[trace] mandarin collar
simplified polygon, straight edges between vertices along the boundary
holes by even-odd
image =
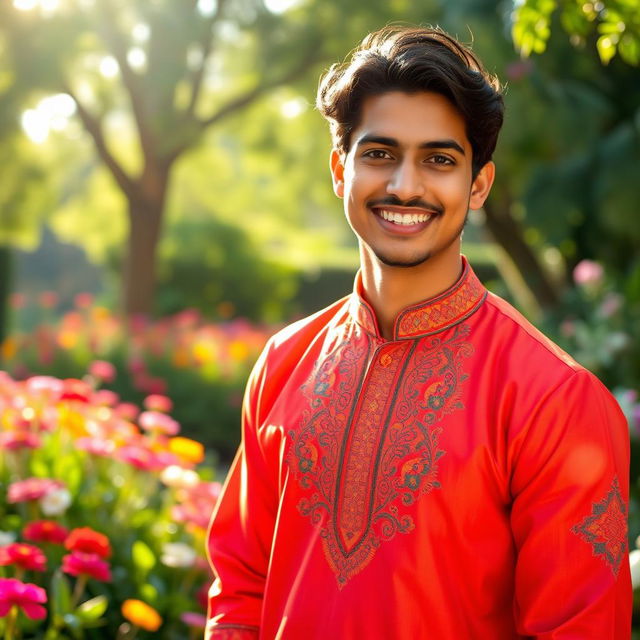
[[[486,297],[487,291],[475,274],[466,257],[462,255],[463,269],[460,278],[447,290],[433,297],[409,306],[401,311],[395,319],[393,330],[393,340],[421,338],[443,331],[463,321],[479,309]],[[358,272],[349,306],[349,314],[361,327],[378,339],[382,339],[377,320],[373,309],[363,297],[361,272]]]

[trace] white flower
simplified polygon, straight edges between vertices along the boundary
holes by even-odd
[[[0,531],[0,547],[8,545],[13,543],[16,539],[16,534],[12,532]]]
[[[640,550],[637,549],[630,552],[629,557],[630,567],[631,571],[632,585],[634,589],[640,586]]]
[[[44,515],[49,516],[57,516],[63,514],[71,504],[72,500],[70,492],[64,488],[60,488],[50,492],[41,498],[39,502]]]
[[[178,543],[167,543],[163,545],[163,553],[161,557],[161,562],[167,566],[175,568],[181,568],[193,566],[196,560],[197,554],[190,546],[184,543],[176,542]]]
[[[199,475],[194,471],[189,469],[185,469],[177,465],[170,465],[161,472],[161,479],[164,484],[170,487],[179,488],[191,488],[196,486],[200,480]]]

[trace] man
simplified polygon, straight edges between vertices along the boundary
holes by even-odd
[[[352,295],[280,332],[268,343],[249,381],[244,405],[243,440],[212,523],[208,547],[217,578],[211,589],[207,639],[486,640],[525,638],[622,639],[630,637],[630,585],[626,535],[628,488],[628,435],[626,421],[612,397],[595,378],[541,334],[507,303],[485,290],[460,252],[461,234],[469,209],[481,209],[494,179],[493,152],[504,112],[498,85],[471,52],[439,30],[393,28],[368,36],[347,64],[333,66],[320,84],[317,106],[330,123],[334,142],[330,165],[335,193],[343,199],[347,219],[359,241],[361,266]]]

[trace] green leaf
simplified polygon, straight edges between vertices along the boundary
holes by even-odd
[[[604,65],[608,64],[611,59],[615,56],[616,50],[616,46],[608,35],[604,35],[599,37],[597,41],[597,49],[601,60]]]
[[[83,603],[76,609],[75,614],[80,620],[84,622],[93,621],[101,617],[105,612],[108,606],[108,599],[103,595],[99,595]]]
[[[156,563],[156,557],[153,552],[147,544],[140,540],[138,540],[133,543],[132,550],[132,557],[134,565],[139,569],[146,573],[154,567]]]
[[[51,591],[52,595],[51,600],[52,609],[53,613],[62,616],[69,613],[71,608],[71,591],[68,580],[64,574],[59,570],[54,572],[51,583]]]

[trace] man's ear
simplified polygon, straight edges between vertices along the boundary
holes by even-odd
[[[344,167],[342,154],[335,148],[331,150],[330,161],[330,170],[332,175],[333,189],[335,194],[340,198],[344,198]]]
[[[489,193],[495,177],[495,164],[491,161],[484,165],[476,176],[472,184],[469,204],[469,208],[473,210],[481,209]]]

